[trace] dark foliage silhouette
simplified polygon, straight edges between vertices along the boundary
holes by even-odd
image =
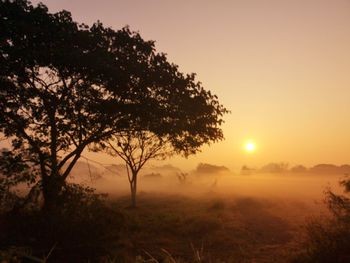
[[[302,252],[291,262],[296,263],[343,263],[350,262],[350,254],[349,250],[350,244],[350,200],[349,196],[350,192],[350,179],[348,178],[339,182],[344,188],[346,194],[337,194],[328,189],[325,193],[325,201],[330,212],[330,217],[326,217],[324,216],[310,220],[306,226],[306,238],[304,243],[302,246]]]
[[[9,213],[2,217],[2,232],[0,236],[0,248],[17,247],[10,259],[14,260],[16,256],[20,262],[38,262],[37,260],[31,261],[27,256],[32,256],[40,258],[54,247],[49,262],[66,262],[68,258],[70,262],[86,262],[90,260],[94,262],[100,262],[100,257],[108,255],[108,248],[111,242],[118,240],[124,221],[122,214],[106,205],[104,195],[96,194],[93,189],[71,184],[66,184],[62,189],[57,201],[61,204],[59,210],[57,209],[48,215],[45,211],[22,210]],[[21,253],[20,247],[32,248],[31,252]],[[3,240],[7,240],[5,244]]]
[[[0,65],[0,130],[12,143],[11,155],[18,161],[29,165],[42,189],[44,198],[44,209],[50,211],[56,207],[58,198],[72,169],[85,149],[93,143],[97,143],[123,131],[138,130],[149,131],[160,137],[166,136],[176,151],[187,155],[197,152],[201,145],[222,139],[223,135],[219,126],[223,122],[222,117],[227,111],[218,101],[216,96],[205,90],[200,83],[195,81],[195,74],[185,75],[179,72],[177,66],[168,62],[165,54],[155,52],[154,41],[144,41],[139,34],[131,31],[127,27],[116,31],[97,22],[90,27],[73,21],[70,13],[66,11],[50,14],[46,6],[41,4],[35,7],[25,0],[8,1],[0,0]]]

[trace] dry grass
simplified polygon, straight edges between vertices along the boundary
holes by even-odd
[[[74,229],[68,224],[70,231],[63,231],[67,227],[67,223],[63,224],[60,228],[64,234],[60,240],[52,239],[50,244],[58,244],[50,255],[48,262],[101,262],[109,263],[114,262],[121,263],[125,262],[184,263],[188,262],[213,263],[221,262],[234,263],[248,263],[288,262],[290,253],[297,249],[295,240],[298,240],[304,218],[310,210],[310,206],[305,203],[273,198],[267,199],[256,197],[221,195],[211,192],[193,197],[176,194],[152,193],[141,192],[138,196],[138,209],[129,208],[129,195],[108,199],[108,211],[122,215],[123,220],[115,227],[108,223],[110,219],[102,214],[98,217],[93,209],[94,220],[83,221],[90,212],[83,209],[79,220],[69,217],[74,223]],[[29,245],[34,250],[26,255],[43,259],[50,253],[50,247],[38,251]],[[21,242],[13,241],[16,246],[24,246],[27,239],[20,233]],[[107,238],[96,233],[101,227],[108,232]],[[32,232],[28,231],[27,224],[20,223],[30,234],[37,230],[31,227]],[[78,209],[74,208],[71,214],[76,216]],[[11,257],[8,251],[0,255]],[[64,221],[60,220],[56,225],[55,229]],[[90,232],[95,238],[89,240]],[[15,256],[20,250],[14,249]],[[74,240],[70,234],[74,234]]]
[[[131,209],[127,208],[129,201],[127,196],[112,200],[113,207],[122,208],[126,219],[126,224],[116,249],[113,253],[119,262],[130,262],[134,259],[143,260],[147,262],[288,262],[289,251],[295,247],[294,238],[299,234],[298,221],[293,222],[289,216],[294,213],[289,210],[295,208],[294,215],[307,207],[294,207],[294,203],[287,206],[278,201],[262,200],[254,198],[219,196],[213,194],[208,197],[202,197],[190,198],[179,195],[151,194],[141,193],[139,197],[139,205],[137,209]]]

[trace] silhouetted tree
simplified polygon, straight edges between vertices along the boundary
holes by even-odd
[[[128,131],[112,137],[106,144],[105,151],[111,155],[119,157],[125,162],[126,166],[127,174],[130,185],[131,195],[131,207],[136,207],[136,201],[137,185],[138,175],[143,166],[151,159],[163,159],[173,154],[174,150],[168,139],[159,137],[153,133],[146,131]]]
[[[291,172],[296,173],[304,173],[308,171],[308,170],[305,166],[301,165],[297,165],[293,167],[290,169]]]
[[[55,207],[67,177],[85,149],[90,145],[105,140],[122,131],[139,130],[149,131],[161,137],[166,136],[175,150],[186,154],[195,153],[202,144],[222,139],[223,135],[220,127],[222,117],[227,111],[209,91],[204,90],[200,83],[195,82],[195,75],[185,75],[179,72],[177,66],[168,62],[164,53],[156,53],[153,41],[144,41],[138,33],[131,32],[127,27],[117,31],[104,27],[99,21],[90,27],[73,21],[69,12],[63,11],[53,14],[48,13],[47,7],[41,4],[35,7],[25,0],[0,0],[0,112],[0,132],[13,143],[11,153],[25,163],[30,163],[32,170],[36,170],[42,187],[44,199],[44,208],[49,210]]]
[[[288,170],[289,164],[287,163],[281,162],[279,163],[271,163],[267,164],[260,168],[260,172],[267,173],[279,173],[286,172]]]
[[[229,170],[227,167],[223,166],[216,165],[205,163],[199,163],[196,168],[195,172],[200,175],[211,174],[217,175],[218,174],[226,172],[229,172]]]

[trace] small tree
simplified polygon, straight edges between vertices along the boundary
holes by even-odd
[[[131,207],[136,207],[136,201],[137,185],[138,175],[143,166],[151,159],[164,159],[172,155],[173,153],[172,147],[169,141],[165,138],[161,138],[153,133],[146,131],[129,131],[115,136],[105,144],[107,153],[113,156],[120,157],[125,162],[128,179],[130,184],[131,196]]]

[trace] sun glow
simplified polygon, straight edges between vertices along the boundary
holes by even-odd
[[[252,142],[247,142],[245,146],[245,150],[248,152],[254,152],[256,147],[255,148],[255,144]]]

